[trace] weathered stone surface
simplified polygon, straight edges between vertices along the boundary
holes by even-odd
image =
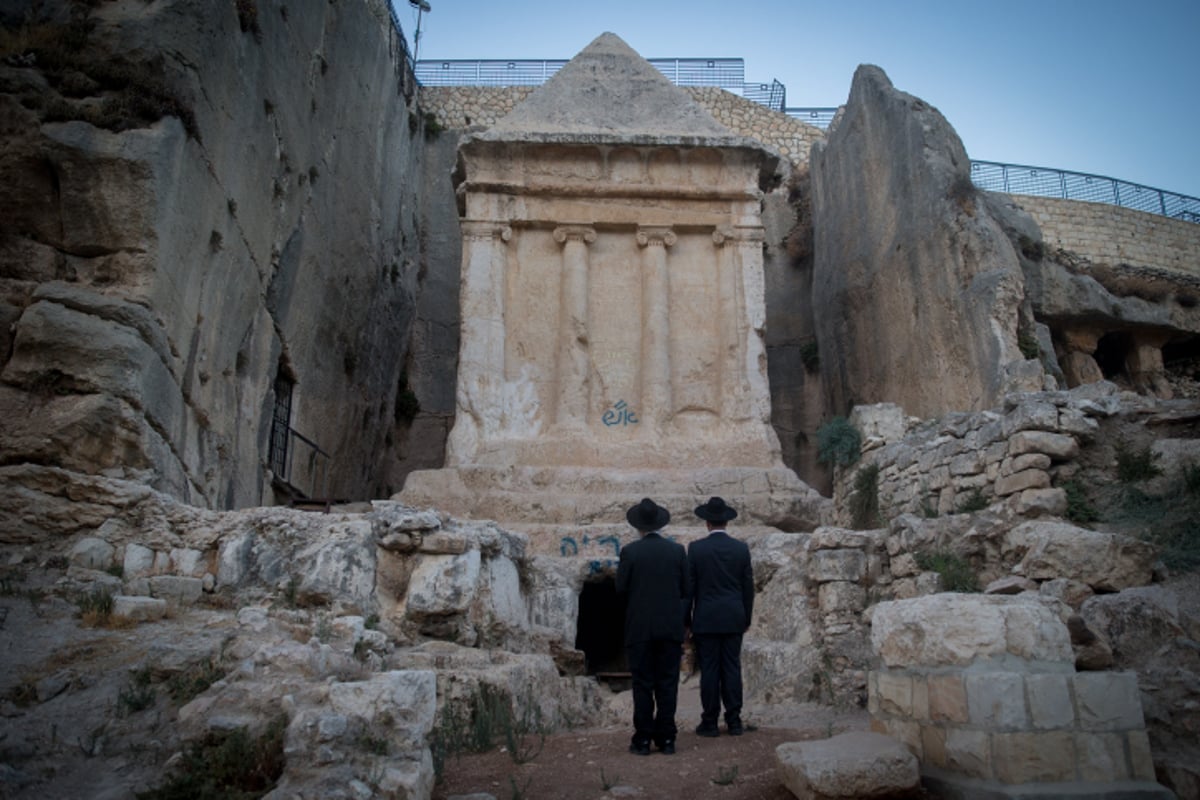
[[[1022,357],[1016,343],[1017,308],[1022,297],[1023,279],[1017,257],[1003,230],[977,198],[969,177],[970,162],[956,133],[939,113],[920,100],[895,89],[879,67],[861,66],[856,72],[845,109],[825,141],[814,146],[810,157],[813,188],[813,225],[819,230],[814,257],[814,314],[823,375],[835,408],[847,406],[849,397],[864,403],[891,402],[920,417],[995,406],[1005,391],[1005,368]],[[890,335],[880,338],[855,320],[890,320]],[[944,298],[934,314],[923,298]],[[937,380],[913,379],[936,373]],[[914,316],[916,306],[926,311]]]
[[[1149,583],[1156,554],[1153,545],[1131,537],[1087,530],[1068,523],[1048,520],[1022,523],[1011,530],[1004,540],[1004,551],[1018,559],[1021,574],[1034,580],[1065,578],[1079,581],[1101,591],[1113,591]]]
[[[964,666],[978,660],[1011,655],[1030,660],[1072,665],[1074,660],[1066,627],[1051,610],[1027,595],[1009,596],[989,595],[939,594],[906,600],[881,603],[873,610],[871,634],[872,645],[885,665],[894,667],[953,665]]]
[[[72,546],[69,556],[71,563],[88,569],[103,570],[111,566],[116,549],[106,541],[93,537],[83,537]]]
[[[115,617],[130,619],[137,621],[152,621],[161,619],[167,614],[167,603],[165,599],[141,596],[134,596],[118,595],[113,598],[113,608],[112,613]]]
[[[889,737],[874,733],[859,732],[841,734],[822,741],[785,743],[776,748],[776,765],[780,781],[800,800],[823,800],[883,797],[915,790],[920,781],[919,765],[916,758],[900,743]]]

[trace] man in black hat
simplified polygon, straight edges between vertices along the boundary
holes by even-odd
[[[634,735],[629,750],[637,755],[649,755],[652,740],[664,754],[674,754],[677,729],[675,721],[682,644],[685,634],[685,619],[690,603],[690,588],[686,552],[681,545],[662,536],[661,531],[671,517],[667,510],[647,498],[627,511],[627,521],[642,534],[640,539],[621,548],[615,589],[626,603],[624,640],[632,681]]]
[[[749,548],[744,542],[731,538],[726,531],[727,522],[737,517],[737,512],[720,497],[714,497],[695,509],[695,514],[707,523],[708,537],[690,543],[688,558],[694,597],[691,612],[691,628],[701,675],[700,692],[702,707],[702,721],[695,731],[698,735],[712,737],[719,736],[718,719],[723,703],[727,730],[730,735],[742,735],[744,729],[740,716],[742,705],[742,688],[740,654],[743,634],[750,627],[754,598],[754,584]]]

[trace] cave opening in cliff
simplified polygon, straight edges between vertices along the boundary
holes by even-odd
[[[1094,355],[1095,360],[1102,373],[1104,378],[1122,384],[1128,383],[1128,359],[1134,347],[1134,341],[1132,335],[1125,331],[1117,331],[1104,334],[1098,341]]]
[[[614,574],[606,574],[585,582],[580,593],[575,648],[585,654],[586,672],[610,683],[614,687],[628,677],[628,668],[624,648],[624,606],[616,591]]]
[[[1169,375],[1181,380],[1200,381],[1200,337],[1193,336],[1184,339],[1168,342],[1162,349],[1164,371]]]

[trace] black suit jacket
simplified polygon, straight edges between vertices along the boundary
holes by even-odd
[[[625,603],[624,644],[628,645],[651,640],[684,641],[685,620],[690,600],[690,586],[686,552],[682,545],[664,538],[658,533],[647,533],[640,539],[621,548],[615,589]]]
[[[749,547],[743,542],[733,538],[723,531],[714,531],[705,538],[692,542],[687,550],[694,599],[691,612],[691,627],[694,634],[721,634],[744,633],[751,624],[754,599],[754,584]]]

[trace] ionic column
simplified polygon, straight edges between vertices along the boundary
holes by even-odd
[[[471,462],[480,441],[496,431],[487,430],[488,409],[498,408],[501,402],[499,392],[505,381],[505,277],[507,266],[507,249],[504,245],[512,238],[510,226],[492,221],[464,220],[461,225],[463,240],[460,302],[461,312],[457,399],[458,413],[447,446],[447,466]]]
[[[670,288],[666,248],[676,243],[677,237],[669,227],[643,227],[638,229],[636,239],[642,250],[642,320],[641,343],[641,417],[653,423],[652,428],[657,431],[671,411],[671,371],[669,345],[670,337],[669,314]]]
[[[555,419],[558,424],[585,424],[589,411],[588,278],[589,266],[587,245],[596,241],[597,235],[593,228],[586,226],[560,226],[553,231],[553,239],[563,246],[559,316],[559,346],[556,366],[558,390],[558,399]]]

